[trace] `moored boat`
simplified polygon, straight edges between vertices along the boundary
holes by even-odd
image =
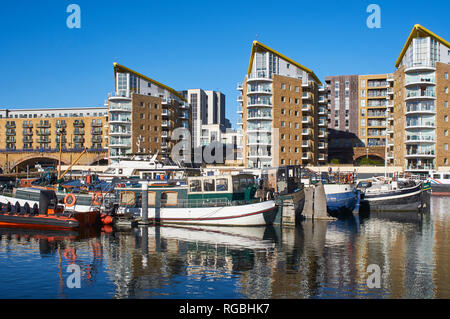
[[[256,226],[272,224],[278,212],[279,208],[274,199],[267,199],[256,196],[257,186],[254,180],[254,176],[250,174],[239,174],[235,175],[205,176],[189,177],[186,185],[161,186],[157,184],[149,184],[148,189],[148,212],[147,217],[150,222],[159,223],[236,226]],[[116,188],[119,205],[118,216],[137,218],[143,218],[142,199],[142,188]]]
[[[430,182],[431,190],[431,194],[434,196],[450,196],[450,172],[440,171],[430,171],[429,173],[428,180],[429,184]]]
[[[80,221],[76,219],[72,213],[64,212],[62,208],[58,207],[57,198],[53,191],[41,191],[40,196],[39,206],[35,205],[31,208],[28,203],[22,206],[17,201],[15,205],[1,203],[0,214],[0,227],[11,227],[40,229],[59,230],[74,229],[80,227]]]
[[[354,183],[355,177],[353,172],[338,172],[340,171],[332,173],[322,172],[320,176],[315,175],[311,176],[311,183],[316,183],[320,182],[323,184],[326,197],[327,212],[330,216],[340,218],[352,214],[356,207],[359,195]]]
[[[414,211],[419,209],[422,199],[423,186],[422,181],[416,180],[393,181],[389,180],[384,181],[372,181],[360,181],[356,187],[361,191],[360,211]]]

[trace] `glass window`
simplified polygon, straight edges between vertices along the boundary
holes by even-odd
[[[202,191],[201,186],[201,181],[199,180],[191,180],[190,183],[189,188],[191,193],[192,192],[200,192]]]
[[[203,183],[204,191],[215,191],[215,183],[214,179],[205,179]]]
[[[124,191],[120,193],[120,200],[122,205],[130,206],[134,206],[135,202],[135,193],[132,191]]]
[[[217,179],[216,184],[216,191],[228,191],[228,180],[224,178],[219,178],[221,179]]]
[[[148,193],[148,206],[155,206],[156,202],[156,192],[150,191]]]
[[[241,177],[240,179],[240,183],[239,190],[240,192],[244,192],[247,189],[248,185],[247,179],[245,177]]]
[[[161,202],[162,206],[176,206],[178,203],[178,193],[176,192],[163,192],[161,195]]]
[[[444,174],[443,179],[450,179],[450,175],[448,174]]]

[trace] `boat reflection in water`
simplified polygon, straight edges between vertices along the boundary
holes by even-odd
[[[305,220],[294,228],[282,228],[273,226],[253,227],[177,226],[142,227],[103,232],[88,238],[48,238],[40,242],[36,236],[27,242],[24,234],[4,233],[0,236],[0,282],[2,298],[35,298],[38,290],[40,298],[271,298],[450,298],[450,283],[448,269],[450,262],[450,243],[447,236],[450,231],[449,198],[431,197],[429,213],[422,214],[417,218],[399,218],[395,220],[384,215],[362,218],[357,215],[349,219],[333,221],[317,221]],[[64,283],[68,276],[66,266],[77,263],[82,269],[81,289],[69,289]],[[369,288],[367,282],[369,265],[379,265],[381,272],[381,288]],[[75,249],[77,256],[73,261],[70,248]]]

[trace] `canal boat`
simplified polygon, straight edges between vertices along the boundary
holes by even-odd
[[[414,211],[419,209],[421,205],[423,188],[422,181],[418,180],[393,180],[389,179],[383,180],[379,178],[374,178],[370,180],[363,180],[358,182],[357,189],[361,191],[360,207],[360,211]]]
[[[2,203],[0,209],[0,226],[10,228],[14,227],[39,229],[58,230],[70,230],[80,227],[80,222],[85,222],[84,219],[78,220],[74,214],[64,211],[61,206],[58,205],[58,201],[55,193],[51,191],[40,190],[40,196],[39,205],[34,205],[32,209],[27,202],[23,207],[18,201],[13,206],[11,203],[5,204]]]
[[[274,199],[267,199],[262,196],[255,196],[258,188],[252,174],[241,174],[234,175],[208,176],[187,177],[187,185],[181,185],[177,183],[168,186],[155,183],[149,183],[147,192],[148,222],[166,224],[166,223],[208,225],[235,226],[256,226],[272,224],[278,212],[279,207]],[[115,189],[119,202],[118,217],[132,219],[145,217],[142,207],[142,192],[146,191],[144,185],[144,190],[140,187],[119,187]]]

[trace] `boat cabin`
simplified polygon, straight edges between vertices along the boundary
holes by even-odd
[[[255,183],[254,176],[250,174],[237,174],[239,175],[206,176],[188,177],[186,185],[170,185],[154,183],[150,183],[148,187],[148,208],[163,207],[183,207],[187,208],[192,207],[219,206],[230,205],[234,202],[249,201],[260,201],[255,196],[257,187]],[[122,187],[115,189],[116,196],[119,206],[129,208],[140,208],[142,205],[142,187]]]
[[[303,188],[303,184],[301,180],[302,172],[301,166],[295,165],[288,165],[274,168],[263,168],[261,174],[262,181],[260,187],[270,190],[281,195],[291,194],[298,190]]]

